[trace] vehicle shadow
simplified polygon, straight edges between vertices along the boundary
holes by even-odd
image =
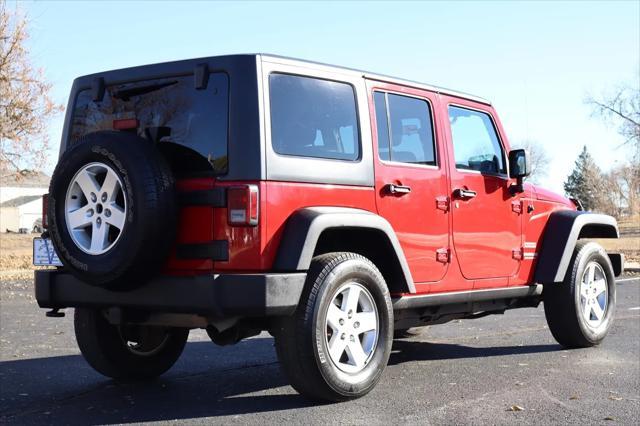
[[[317,404],[298,395],[289,387],[277,361],[271,338],[253,338],[230,347],[220,348],[208,342],[190,342],[180,360],[173,369],[157,380],[149,383],[119,383],[103,377],[92,370],[80,355],[61,356],[0,362],[0,423],[39,424],[61,423],[68,424],[95,424],[141,422],[241,415],[300,408]],[[558,345],[519,346],[491,348],[476,348],[453,344],[434,343],[406,340],[395,341],[389,364],[394,365],[417,360],[440,360],[475,357],[485,357],[553,351],[560,349]]]
[[[93,371],[80,355],[60,356],[0,362],[0,423],[35,424],[59,423],[66,424],[98,424],[159,421],[248,414],[304,407],[313,404],[290,389],[275,356],[272,338],[254,338],[231,347],[221,348],[209,342],[189,342],[181,358],[173,369],[155,381],[144,383],[120,383],[104,377]],[[269,394],[260,394],[268,390]]]
[[[563,348],[557,344],[490,347],[475,347],[456,344],[440,343],[435,343],[413,340],[396,340],[393,345],[392,352],[389,361],[389,365],[393,365],[411,361],[417,361],[440,360],[470,358],[481,358],[525,354],[529,354],[558,351]]]

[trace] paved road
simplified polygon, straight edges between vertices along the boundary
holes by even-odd
[[[202,331],[193,332],[183,356],[171,371],[156,382],[148,384],[117,384],[95,373],[84,361],[76,348],[71,318],[49,319],[36,306],[27,283],[2,283],[0,343],[0,423],[13,424],[94,424],[140,422],[287,424],[311,423],[382,424],[412,423],[429,424],[555,424],[578,423],[637,424],[640,420],[640,279],[619,282],[617,319],[611,333],[599,348],[566,351],[557,346],[546,327],[542,308],[509,311],[504,315],[455,322],[429,328],[421,337],[396,341],[386,373],[375,390],[365,398],[342,404],[311,405],[289,387],[279,369],[271,337],[262,335],[234,346],[221,348],[210,343]],[[522,407],[523,411],[507,411],[514,405]]]

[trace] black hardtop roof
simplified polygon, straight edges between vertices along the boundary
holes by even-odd
[[[463,92],[444,88],[428,84],[370,72],[357,69],[277,55],[261,53],[253,53],[249,54],[232,54],[173,61],[130,67],[120,69],[105,71],[78,77],[75,82],[87,82],[96,77],[107,77],[114,76],[116,80],[120,80],[119,76],[131,75],[143,77],[145,69],[153,67],[183,69],[187,69],[201,63],[221,61],[225,62],[237,60],[261,60],[269,62],[284,63],[310,68],[321,68],[343,74],[356,74],[365,78],[420,88],[444,94],[467,99],[490,105],[489,101],[483,98]]]

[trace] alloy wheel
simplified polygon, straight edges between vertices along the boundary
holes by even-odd
[[[346,373],[354,374],[363,370],[371,359],[376,347],[379,331],[379,322],[376,305],[370,292],[361,284],[353,282],[348,282],[340,287],[335,293],[327,309],[325,327],[325,336],[330,359],[337,368]]]
[[[591,261],[587,265],[580,281],[580,312],[589,327],[596,328],[600,326],[604,320],[608,304],[608,287],[607,278],[601,265],[595,261]]]
[[[122,234],[126,221],[127,204],[125,191],[121,179],[111,167],[103,163],[95,162],[84,166],[74,176],[68,188],[65,203],[65,216],[67,229],[73,241],[78,248],[91,255],[99,255],[107,252],[116,244]]]

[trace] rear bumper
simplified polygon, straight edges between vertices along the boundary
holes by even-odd
[[[251,317],[282,316],[292,314],[297,306],[303,289],[306,273],[231,274],[183,277],[171,276],[161,276],[153,279],[141,287],[128,291],[114,291],[86,284],[67,272],[59,270],[41,270],[35,272],[35,297],[41,308],[91,307],[102,308],[117,307],[135,309],[153,312],[190,313],[222,318],[231,317]]]

